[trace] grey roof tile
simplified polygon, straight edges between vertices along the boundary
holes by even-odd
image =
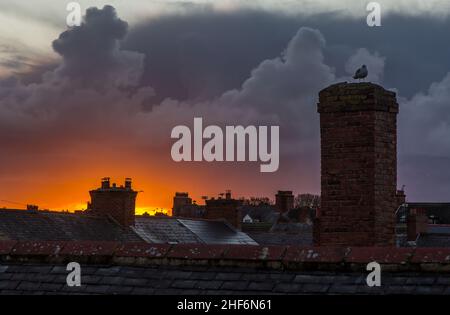
[[[119,295],[126,294],[131,294],[134,288],[133,286],[115,285],[110,285],[112,286],[108,286],[108,288],[106,292],[108,294],[121,294]]]
[[[450,286],[450,276],[444,275],[439,275],[436,281],[436,284],[441,285],[446,285]]]
[[[5,280],[10,280],[12,278],[13,274],[9,273],[0,273],[0,281]]]
[[[196,220],[184,219],[177,219],[181,223],[194,234],[204,243],[209,244],[238,244],[257,245],[257,243],[245,233],[237,231],[223,221]]]
[[[87,285],[85,291],[83,291],[87,293],[98,294],[107,294],[110,289],[110,286],[108,285]]]
[[[437,285],[438,286],[416,286],[414,293],[417,294],[426,294],[431,295],[442,294],[445,289],[445,286],[441,286]]]
[[[407,285],[432,285],[436,280],[437,279],[433,276],[428,276],[430,277],[411,277],[407,279],[406,284]]]
[[[135,226],[133,229],[139,235],[146,241],[152,243],[203,243],[200,239],[175,218],[163,217],[165,218],[145,216],[141,217],[137,216]]]
[[[21,281],[17,288],[18,290],[31,291],[35,291],[39,289],[40,284],[39,282]]]
[[[137,295],[151,295],[155,293],[155,290],[153,288],[143,287],[134,287],[131,293]]]
[[[176,280],[172,283],[171,287],[175,288],[184,289],[192,289],[195,287],[196,283],[196,281],[190,280]]]
[[[95,284],[99,283],[102,278],[101,276],[87,275],[85,275],[81,274],[81,282],[84,284]]]
[[[103,283],[109,285],[120,285],[123,283],[124,283],[125,278],[124,277],[114,276],[106,276],[101,279],[101,283]]]
[[[290,282],[294,280],[295,275],[291,273],[273,272],[275,273],[269,273],[269,278],[276,281],[286,282]]]
[[[242,279],[246,280],[259,281],[263,281],[267,279],[269,275],[266,273],[245,273],[242,275]]]
[[[41,240],[46,241],[53,240],[57,241],[74,240],[120,241],[140,241],[143,240],[129,228],[125,229],[122,228],[105,217],[95,216],[86,214],[38,211],[39,212],[32,212],[21,210],[0,209],[0,232],[6,239],[15,240]]]
[[[301,285],[293,283],[280,283],[276,285],[274,289],[274,292],[291,293],[296,293],[300,292]]]
[[[206,290],[211,289],[218,289],[222,286],[223,282],[222,281],[208,280],[198,280],[197,282],[196,280],[195,288],[198,289]],[[209,278],[212,279],[214,278]]]
[[[335,276],[327,276],[307,275],[299,274],[301,275],[296,275],[294,279],[294,282],[299,283],[313,283],[311,284],[318,283],[334,283],[335,279]]]
[[[56,292],[62,289],[63,285],[64,284],[52,283],[41,283],[39,286],[39,290],[47,292]]]
[[[147,281],[147,279],[141,278],[126,278],[123,280],[123,284],[125,285],[132,286],[142,286],[146,285]]]
[[[230,290],[245,290],[249,284],[249,282],[247,281],[226,281],[222,283],[221,289]]]
[[[0,281],[0,290],[10,290],[17,289],[15,288],[19,285],[20,281]]]
[[[239,280],[242,276],[242,274],[241,273],[233,272],[220,272],[216,274],[216,280]]]
[[[160,289],[169,288],[174,280],[162,279],[158,280],[152,281],[148,281],[148,286],[156,289]]]
[[[101,267],[96,270],[95,274],[101,276],[109,276],[116,275],[121,272],[122,267],[120,266],[113,266],[109,267]]]
[[[323,293],[321,294],[328,292],[329,288],[331,285],[330,284],[325,282],[326,283],[309,283],[302,285],[302,289],[301,287],[302,292],[307,293]]]
[[[193,279],[203,280],[208,279],[212,279],[216,278],[216,272],[212,272],[206,271],[203,272],[199,271],[195,271],[191,273],[190,278]]]
[[[274,287],[274,283],[268,282],[251,282],[248,287],[249,290],[256,291],[272,291],[273,287]]]

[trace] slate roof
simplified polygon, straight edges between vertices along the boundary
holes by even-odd
[[[238,231],[231,226],[221,221],[192,220],[188,219],[178,219],[178,221],[195,234],[203,243],[210,244],[234,244],[257,245],[255,241],[245,233]]]
[[[201,241],[195,234],[184,226],[176,219],[165,217],[142,217],[136,216],[134,230],[138,234],[146,241],[150,243],[200,243]]]
[[[224,221],[184,219],[169,217],[147,216],[136,216],[136,223],[134,227],[123,228],[107,217],[84,213],[66,213],[50,211],[32,211],[9,209],[0,209],[0,240],[43,240],[64,241],[68,240],[91,241],[107,241],[136,242],[145,241],[151,243],[195,243],[218,244],[258,244],[246,234],[236,230]]]
[[[170,217],[140,216],[136,216],[136,223],[133,229],[139,236],[148,242],[153,243],[187,243],[222,244],[246,244],[257,245],[257,243],[245,233],[238,231],[223,221],[219,221],[199,219],[185,219]]]
[[[383,287],[368,287],[365,282],[365,275],[361,273],[343,273],[330,271],[324,272],[292,272],[251,270],[244,268],[189,267],[177,268],[166,266],[135,267],[131,266],[82,266],[83,275],[81,287],[69,287],[65,284],[67,273],[64,265],[33,264],[35,265],[0,265],[0,294],[31,294],[35,295],[52,294],[81,294],[160,295],[254,295],[277,294],[445,294],[450,295],[450,276],[446,275],[407,273],[384,273],[383,278]]]
[[[429,224],[428,228],[426,233],[419,235],[417,242],[417,246],[422,247],[450,247],[450,225],[433,225]]]
[[[279,222],[273,226],[269,232],[249,231],[247,232],[258,244],[263,245],[312,245],[313,243],[312,226],[307,224],[287,222],[285,223]]]
[[[0,240],[87,240],[110,241],[143,241],[140,237],[129,228],[123,228],[111,221],[105,217],[83,214],[66,213],[46,211],[32,211],[9,209],[0,209]]]
[[[450,249],[402,248],[342,248],[278,246],[194,245],[180,244],[176,245],[137,243],[132,244],[71,242],[50,243],[46,242],[22,242],[0,241],[0,294],[134,294],[211,295],[250,294],[254,295],[277,294],[450,294]],[[377,260],[382,266],[382,287],[368,287],[365,282],[367,276],[366,263]],[[66,283],[66,264],[70,261],[78,261],[81,265],[81,287],[68,287]]]

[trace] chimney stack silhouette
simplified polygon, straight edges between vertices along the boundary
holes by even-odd
[[[117,186],[114,182],[111,188],[109,176],[101,179],[101,187],[89,192],[91,197],[90,210],[94,213],[110,217],[119,224],[124,227],[134,226],[135,222],[135,201],[138,192],[132,189],[131,178],[126,178],[124,186],[117,187]]]
[[[321,209],[314,226],[314,245],[345,246],[390,246],[395,244],[395,211],[398,206],[396,194],[397,166],[397,137],[396,120],[398,112],[398,106],[395,93],[387,90],[378,85],[370,83],[340,83],[329,86],[319,93],[318,111],[320,115],[321,153]]]

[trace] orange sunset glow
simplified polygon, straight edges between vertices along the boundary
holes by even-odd
[[[268,181],[274,175],[258,173],[258,166],[248,167],[233,163],[223,165],[211,164],[203,164],[175,163],[170,159],[152,158],[137,154],[133,156],[103,159],[101,153],[92,155],[67,157],[63,159],[39,161],[39,165],[32,161],[7,170],[7,174],[22,171],[17,177],[5,176],[1,179],[2,192],[0,198],[0,206],[8,208],[25,208],[26,204],[33,204],[38,205],[40,209],[65,210],[69,211],[86,209],[86,203],[90,200],[89,191],[100,187],[100,179],[106,176],[111,177],[111,182],[121,186],[126,176],[133,179],[133,188],[139,192],[136,202],[136,214],[142,214],[146,212],[152,215],[158,212],[170,214],[172,206],[172,199],[176,191],[187,191],[198,204],[202,203],[201,196],[214,197],[228,189],[232,189],[234,197],[257,196],[266,196],[273,199],[277,187],[290,187],[280,181]],[[241,172],[235,172],[236,168],[240,168]],[[311,184],[306,181],[305,185]]]

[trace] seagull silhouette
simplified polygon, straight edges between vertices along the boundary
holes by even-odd
[[[366,65],[362,65],[362,67],[356,70],[355,75],[354,74],[353,79],[358,79],[360,80],[366,78],[368,74],[368,71]]]

